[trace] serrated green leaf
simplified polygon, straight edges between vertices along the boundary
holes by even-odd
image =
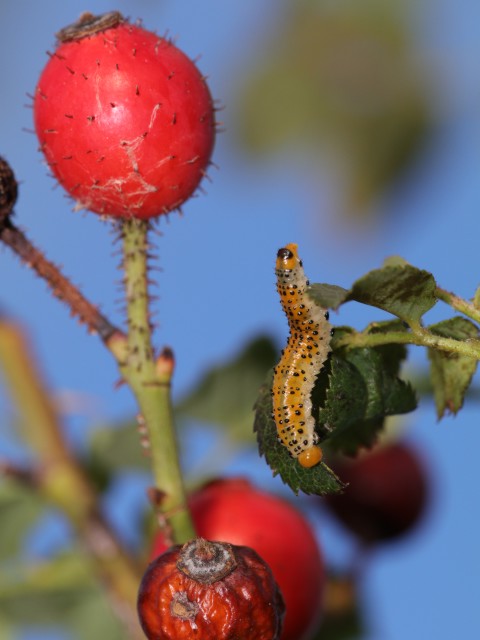
[[[407,264],[398,264],[396,265],[388,265],[370,272],[355,282],[349,294],[348,299],[379,308],[391,313],[407,323],[418,324],[422,316],[435,305],[437,299],[435,294],[436,284],[432,274]]]
[[[1,479],[0,485],[0,561],[11,559],[17,555],[21,549],[24,539],[30,529],[36,522],[44,509],[44,505],[38,494],[9,479]]]
[[[328,462],[328,451],[340,451],[352,455],[361,447],[369,447],[374,444],[387,416],[412,411],[416,406],[416,397],[411,385],[397,377],[400,365],[405,356],[405,348],[401,345],[386,345],[380,347],[343,350],[331,354],[316,381],[312,394],[313,414],[321,444],[327,453],[325,458]],[[276,426],[272,417],[271,376],[268,383],[263,387],[256,404],[255,429],[260,451],[275,474],[279,474],[284,482],[296,492],[315,493],[322,495],[342,490],[342,483],[323,462],[310,469],[303,469],[296,460],[291,458],[285,446],[278,442]],[[385,330],[392,323],[386,323],[370,329],[378,331]]]
[[[315,303],[324,308],[336,310],[347,298],[349,294],[349,291],[339,286],[323,283],[314,283],[307,289],[307,294]]]
[[[271,416],[272,408],[272,403],[270,391],[271,387],[271,381],[262,387],[255,406],[255,416],[254,429],[256,433],[259,446],[260,454],[265,456],[267,462],[275,475],[279,475],[284,483],[290,486],[295,493],[301,491],[307,494],[324,495],[340,491],[344,485],[327,465],[322,462],[314,467],[309,469],[303,468],[296,460],[292,459],[286,447],[279,443],[277,439],[277,432],[275,423]]]
[[[399,366],[404,357],[404,349],[398,345],[387,345],[383,347],[354,349],[341,353],[333,353],[331,360],[331,374],[325,402],[318,416],[319,423],[328,425],[331,431],[324,444],[331,449],[352,455],[361,447],[370,447],[374,444],[387,416],[409,412],[416,408],[416,398],[412,387],[398,377]]]
[[[430,361],[430,372],[438,419],[442,418],[446,412],[456,414],[463,405],[465,395],[469,387],[477,367],[478,362],[476,358],[471,357],[460,354],[440,351],[435,349],[427,349]],[[430,326],[428,330],[437,335],[458,340],[467,340],[479,337],[479,328],[469,320],[459,316],[452,318]]]
[[[198,385],[182,400],[175,406],[176,416],[183,418],[187,417],[225,427],[230,437],[243,441],[252,441],[252,408],[260,386],[264,381],[266,373],[275,363],[278,357],[278,351],[270,337],[263,336],[253,340],[232,360],[221,366],[215,367],[208,371]]]

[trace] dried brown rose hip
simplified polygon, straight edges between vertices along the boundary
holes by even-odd
[[[0,155],[0,223],[9,216],[16,202],[18,193],[17,188],[17,183],[13,171],[10,166],[4,158]]]
[[[223,542],[212,542],[199,538],[181,546],[174,546],[152,562],[143,577],[139,592],[138,611],[143,630],[149,640],[178,640],[194,638],[201,640],[279,640],[284,612],[283,598],[269,568],[255,551],[247,547],[231,545]]]

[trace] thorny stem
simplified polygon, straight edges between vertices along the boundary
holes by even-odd
[[[147,272],[148,252],[148,222],[131,219],[122,221],[123,257],[128,324],[128,355],[121,371],[135,394],[148,435],[157,499],[155,503],[159,510],[160,524],[167,539],[180,544],[194,537],[194,530],[187,506],[182,474],[179,463],[171,399],[171,378],[173,371],[173,358],[162,354],[156,363],[152,346]]]
[[[9,217],[0,221],[0,239],[16,253],[25,265],[31,268],[42,278],[46,281],[54,295],[60,300],[66,303],[69,307],[73,316],[77,316],[81,323],[85,324],[91,333],[97,333],[105,344],[117,359],[123,359],[123,344],[121,332],[114,326],[110,322],[61,272],[57,266],[46,258],[42,252],[36,248],[21,230],[16,227]]]
[[[469,317],[473,320],[480,323],[480,309],[470,302],[454,294],[439,287],[437,287],[435,293],[438,298],[453,308]]]

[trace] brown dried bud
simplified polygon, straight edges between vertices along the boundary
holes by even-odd
[[[57,39],[61,42],[80,39],[116,26],[125,21],[121,13],[117,11],[113,11],[97,16],[94,15],[89,12],[84,12],[77,21],[60,30],[56,35]]]

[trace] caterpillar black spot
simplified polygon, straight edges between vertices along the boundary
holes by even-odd
[[[309,283],[304,272],[302,262],[299,258],[296,244],[291,243],[280,249],[277,254],[276,267],[277,288],[282,306],[288,321],[290,332],[281,360],[275,368],[272,391],[273,401],[273,417],[276,424],[279,440],[299,462],[304,467],[313,467],[321,461],[323,453],[317,442],[311,397],[315,379],[323,367],[330,351],[331,332],[332,328],[328,321],[328,311],[315,304],[306,293]]]

